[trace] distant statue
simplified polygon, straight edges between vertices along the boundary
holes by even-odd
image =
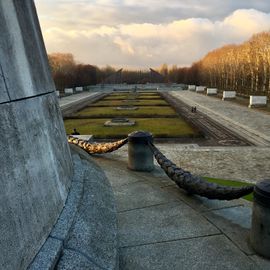
[[[76,129],[75,127],[73,130],[73,133],[70,135],[80,135],[80,134]]]

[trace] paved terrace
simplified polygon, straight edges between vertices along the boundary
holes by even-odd
[[[120,269],[128,270],[147,269],[160,270],[185,269],[270,269],[270,261],[257,256],[248,244],[251,216],[251,204],[244,200],[224,201],[210,200],[195,196],[190,196],[176,186],[157,165],[152,173],[133,172],[127,169],[127,145],[119,150],[113,153],[94,157],[95,162],[103,169],[112,186],[116,201],[118,224]],[[200,147],[196,145],[168,144],[156,144],[159,149],[171,159],[183,168],[200,175],[252,181],[269,177],[270,173],[269,168],[270,153],[267,145],[256,147]],[[235,114],[241,114],[242,110],[246,113],[256,114],[257,118],[252,117],[252,121],[261,121],[265,120],[264,127],[259,127],[252,133],[252,123],[243,129],[249,132],[255,141],[266,142],[269,117],[261,113],[257,113],[228,102],[220,102],[217,106],[217,112],[211,112],[213,104],[219,100],[187,92],[178,92],[174,94],[181,98],[185,103],[195,106],[210,116],[214,116],[217,121],[223,121],[242,130],[241,116],[238,125],[234,117],[230,122],[226,118],[226,110],[222,114],[221,105],[230,110],[230,106],[236,107]],[[199,105],[199,98],[203,101]]]
[[[127,270],[149,270],[164,270],[181,269],[185,270],[196,269],[245,269],[270,269],[270,261],[265,260],[256,255],[248,243],[251,215],[251,205],[245,200],[224,201],[210,200],[195,196],[190,196],[176,186],[163,172],[157,165],[152,173],[135,172],[127,170],[127,158],[117,151],[116,153],[99,156],[95,156],[94,160],[101,166],[112,185],[116,201],[118,224],[120,269]]]

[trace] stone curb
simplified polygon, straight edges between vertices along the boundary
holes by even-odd
[[[108,180],[100,167],[96,165],[88,154],[74,145],[70,145],[74,166],[74,176],[65,206],[62,211],[57,222],[51,232],[49,236],[29,267],[28,270],[74,269],[118,269],[118,241],[116,212],[116,208],[112,189]],[[104,246],[94,242],[97,231],[102,231],[102,236],[110,242]],[[94,204],[84,206],[85,201],[91,201],[91,197],[95,197]],[[101,187],[105,195],[95,196],[94,192],[100,190]],[[91,184],[91,189],[84,187]],[[99,220],[100,215],[103,220]],[[104,221],[109,222],[109,226]],[[83,215],[80,211],[83,211]]]

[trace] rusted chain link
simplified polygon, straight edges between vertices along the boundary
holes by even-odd
[[[68,142],[72,144],[74,144],[80,147],[90,154],[102,154],[112,152],[118,149],[127,143],[128,139],[127,138],[122,140],[117,141],[112,143],[90,143],[84,140],[71,136],[68,137]]]
[[[230,200],[239,198],[253,192],[254,186],[245,186],[237,188],[235,187],[222,186],[214,183],[210,183],[197,176],[193,176],[190,172],[184,170],[178,167],[168,159],[149,141],[150,150],[151,149],[157,161],[161,167],[170,178],[181,188],[185,189],[188,193],[195,194],[205,197],[209,199]]]

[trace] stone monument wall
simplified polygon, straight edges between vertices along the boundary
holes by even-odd
[[[0,1],[0,23],[1,27],[0,44],[0,125],[1,129],[0,152],[0,240],[0,269],[26,269],[46,239],[63,208],[69,189],[73,171],[70,153],[53,81],[50,73],[45,49],[33,1],[7,0],[9,1]]]

